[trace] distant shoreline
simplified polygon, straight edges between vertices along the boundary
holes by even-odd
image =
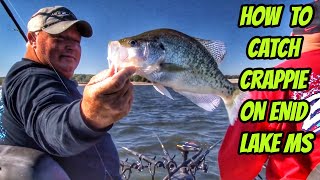
[[[132,82],[133,85],[139,85],[137,86],[142,85],[152,85],[152,83],[144,82]],[[231,83],[236,84],[238,83],[238,79],[228,79]],[[84,86],[88,83],[81,83],[77,84],[80,86]]]
[[[144,82],[132,82],[133,85],[152,85],[152,83]],[[84,86],[88,83],[78,83],[78,86]]]
[[[236,84],[238,83],[238,79],[228,79],[231,83]]]

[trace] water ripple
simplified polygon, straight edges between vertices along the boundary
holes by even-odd
[[[134,162],[135,158],[120,147],[124,146],[144,154],[150,155],[150,157],[159,156],[164,156],[161,147],[157,139],[153,134],[153,131],[158,135],[170,154],[178,156],[176,160],[181,161],[180,152],[176,149],[176,145],[187,141],[191,141],[196,143],[204,148],[207,148],[216,142],[222,139],[228,126],[228,119],[226,110],[223,104],[220,104],[218,108],[212,112],[205,111],[197,106],[181,95],[173,91],[169,90],[175,100],[171,100],[155,91],[152,86],[135,86],[134,90],[134,95],[135,99],[133,103],[132,109],[128,116],[117,123],[110,132],[114,138],[121,159],[131,158],[131,162]],[[209,173],[205,174],[200,172],[197,175],[198,179],[218,179],[217,155],[220,145],[217,145],[209,154],[207,159],[209,167]],[[132,175],[134,179],[151,179],[146,174],[135,172]]]

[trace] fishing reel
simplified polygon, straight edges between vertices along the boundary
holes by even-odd
[[[208,166],[205,160],[206,156],[213,147],[213,146],[207,150],[204,154],[200,154],[203,152],[203,149],[195,143],[193,142],[186,142],[183,144],[179,144],[177,145],[177,149],[181,152],[183,159],[184,164],[183,162],[178,168],[175,169],[179,169],[179,173],[178,174],[174,174],[171,178],[167,177],[167,179],[178,179],[176,180],[185,179],[195,180],[196,178],[196,171],[201,170],[205,173],[209,172],[208,171]],[[192,152],[196,153],[191,157],[193,158],[188,159],[188,155],[191,151]]]
[[[139,157],[139,159],[138,161],[133,163],[129,163],[127,158],[125,161],[120,161],[121,173],[122,171],[121,175],[123,178],[127,180],[130,179],[131,173],[132,173],[132,169],[135,169],[141,172],[145,169],[148,169],[152,177],[152,179],[154,179],[156,168],[163,167],[161,168],[165,168],[163,162],[161,161],[156,161],[156,155],[154,158],[150,158],[139,153],[124,147],[123,148],[128,151],[134,155]]]
[[[221,142],[219,141],[210,147],[203,153],[203,149],[194,142],[184,142],[186,143],[176,145],[176,147],[181,153],[183,159],[179,166],[175,160],[174,161],[175,156],[171,157],[168,152],[164,147],[158,136],[157,137],[163,150],[165,156],[162,157],[162,161],[156,160],[156,156],[152,158],[146,156],[130,149],[123,147],[122,148],[139,158],[137,162],[133,163],[129,163],[128,160],[120,162],[121,166],[122,176],[125,179],[129,179],[134,168],[140,172],[147,167],[153,180],[154,179],[157,168],[162,168],[167,170],[167,175],[162,179],[167,180],[196,180],[196,173],[199,169],[205,173],[209,172],[208,171],[208,166],[205,160],[206,157],[213,148],[215,146]],[[191,152],[194,153],[190,159],[188,156]]]
[[[181,150],[182,155],[184,159],[184,161],[186,161],[188,157],[189,152],[200,152],[199,155],[202,151],[202,148],[193,142],[185,142],[184,144],[180,145],[178,143],[177,148],[180,152]],[[195,175],[195,174],[197,170],[201,170],[206,173],[208,172],[208,164],[207,166],[205,159],[205,155],[203,158],[201,155],[201,158],[194,160],[196,161],[191,161],[189,165],[188,163],[188,167],[191,174]]]

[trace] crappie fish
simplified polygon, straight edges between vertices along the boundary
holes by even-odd
[[[169,87],[187,98],[200,107],[208,111],[213,111],[219,104],[221,97],[225,103],[231,125],[237,116],[241,92],[238,87],[229,82],[218,68],[218,63],[222,61],[226,53],[226,49],[223,42],[206,40],[191,37],[181,32],[170,29],[158,29],[145,32],[136,36],[124,38],[117,41],[111,41],[108,45],[108,57],[109,65],[113,64],[117,67],[136,66],[138,70],[136,73],[152,82],[156,90],[169,98],[173,99],[169,92],[165,87]]]

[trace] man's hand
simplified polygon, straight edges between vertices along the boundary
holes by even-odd
[[[91,78],[89,82],[85,87],[83,94],[83,98],[81,104],[81,110],[83,118],[88,126],[96,130],[103,129],[116,122],[128,114],[131,108],[132,103],[133,99],[133,86],[129,79],[130,76],[134,74],[136,70],[135,67],[128,67],[121,69],[116,73],[113,66],[108,70],[103,71]]]

